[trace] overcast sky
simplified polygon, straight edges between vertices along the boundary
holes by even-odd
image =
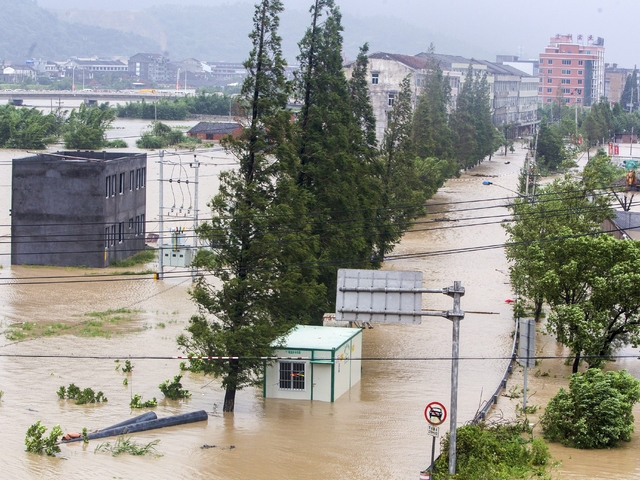
[[[640,31],[637,27],[640,16],[640,0],[486,0],[482,2],[475,0],[336,0],[342,11],[354,15],[374,15],[395,16],[418,26],[423,25],[426,30],[442,32],[452,37],[458,37],[468,43],[477,44],[487,51],[491,52],[516,55],[520,53],[523,58],[537,58],[552,36],[571,33],[576,40],[578,35],[604,37],[606,50],[605,58],[608,63],[618,63],[626,68],[640,63]],[[238,0],[37,0],[39,5],[48,8],[82,8],[119,10],[140,9],[155,5],[167,4],[186,5],[197,4],[210,5],[239,3]],[[307,9],[312,0],[283,0],[286,8]],[[418,52],[404,52],[411,55]],[[455,54],[459,52],[439,52]]]

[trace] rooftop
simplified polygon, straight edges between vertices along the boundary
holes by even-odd
[[[286,348],[304,350],[310,349],[323,350],[333,350],[338,348],[346,342],[361,332],[360,328],[325,327],[321,326],[308,326],[298,325],[285,337],[282,344]]]

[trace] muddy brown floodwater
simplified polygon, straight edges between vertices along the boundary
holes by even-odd
[[[181,382],[194,396],[182,402],[163,399],[157,385],[179,373],[179,360],[135,359],[126,387],[113,359],[98,358],[103,355],[120,358],[178,355],[175,338],[182,332],[195,308],[188,295],[189,277],[176,270],[163,281],[97,277],[101,270],[22,267],[10,266],[10,160],[25,153],[3,150],[0,154],[0,331],[17,322],[54,323],[77,325],[88,320],[87,313],[126,308],[134,312],[118,322],[107,338],[87,330],[85,336],[51,335],[14,343],[0,336],[0,422],[3,478],[94,478],[321,479],[413,479],[428,465],[431,442],[423,415],[424,406],[433,400],[450,405],[451,325],[448,320],[432,317],[415,326],[379,326],[363,332],[363,356],[385,359],[363,362],[361,382],[334,403],[262,399],[261,390],[250,388],[238,392],[234,414],[221,414],[224,393],[216,379],[186,372]],[[459,426],[470,420],[497,385],[506,366],[512,339],[512,312],[505,299],[512,297],[502,245],[505,238],[500,222],[509,215],[505,205],[512,196],[525,151],[520,149],[507,157],[498,156],[448,183],[430,202],[430,215],[406,235],[393,254],[414,254],[412,258],[390,259],[383,268],[423,271],[425,288],[442,288],[459,279],[467,291],[462,300],[462,310],[496,312],[490,315],[467,314],[461,325],[461,357],[459,377]],[[159,439],[158,457],[113,456],[93,452],[100,441],[63,445],[59,458],[48,458],[24,452],[26,428],[40,419],[48,428],[60,423],[64,432],[99,429],[140,413],[129,409],[131,394],[160,399],[155,410],[159,417],[201,409],[209,411],[209,421],[132,435],[138,443]],[[552,447],[552,454],[564,460],[561,478],[638,478],[638,463],[631,444],[617,451],[591,453]],[[197,154],[203,163],[199,199],[203,217],[207,216],[205,203],[216,190],[218,173],[232,162],[223,152],[214,150]],[[110,401],[104,404],[79,406],[56,397],[59,386],[71,384],[103,391]],[[540,368],[552,370],[552,375],[530,381],[537,390],[533,403],[549,398],[565,380],[566,369],[558,362]],[[147,204],[148,231],[157,231],[157,157],[149,156]],[[110,137],[136,137],[148,121],[118,121]],[[424,309],[450,309],[452,304],[450,297],[431,295],[424,297]],[[506,413],[513,410],[514,401],[502,399],[499,408]],[[604,466],[609,470],[609,476],[597,476]],[[554,342],[545,347],[556,353]],[[545,388],[535,382],[546,378]],[[195,122],[174,122],[189,127]],[[182,153],[183,162],[193,157]]]

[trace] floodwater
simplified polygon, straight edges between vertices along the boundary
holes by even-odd
[[[132,358],[134,368],[126,386],[113,358],[179,356],[175,341],[196,309],[188,296],[190,277],[184,269],[167,269],[165,281],[98,276],[102,270],[23,267],[10,266],[10,160],[26,152],[0,151],[0,332],[13,322],[60,323],[71,325],[87,321],[87,313],[126,308],[135,312],[107,337],[97,336],[51,335],[15,343],[0,336],[0,420],[3,478],[64,478],[351,479],[411,479],[429,464],[431,444],[423,414],[427,402],[438,401],[449,407],[450,396],[451,323],[444,318],[426,317],[421,325],[378,325],[363,332],[363,356],[385,359],[363,361],[362,381],[333,403],[262,399],[261,390],[250,388],[238,392],[234,414],[220,412],[224,394],[216,379],[186,372],[181,383],[194,394],[186,401],[163,400],[158,384],[179,374],[179,359]],[[495,389],[506,366],[512,341],[513,319],[506,299],[512,297],[502,248],[477,248],[503,244],[505,237],[500,222],[509,215],[504,205],[512,198],[525,150],[498,157],[448,182],[430,202],[430,216],[420,221],[404,238],[383,268],[423,271],[425,288],[443,288],[460,279],[466,290],[460,307],[469,312],[461,324],[458,426],[467,422]],[[160,440],[157,457],[112,456],[93,452],[100,441],[62,445],[62,453],[56,459],[25,453],[23,440],[28,427],[39,420],[48,427],[58,424],[66,431],[97,430],[143,412],[129,410],[130,397],[137,392],[145,399],[158,397],[158,417],[203,409],[209,412],[209,421],[132,435],[138,443]],[[552,453],[563,460],[562,478],[638,478],[638,463],[629,445],[615,452],[585,453],[553,446]],[[218,172],[234,163],[223,152],[215,149],[196,153],[202,163],[198,198],[202,219],[207,217],[206,201],[216,192]],[[109,403],[80,406],[56,398],[59,386],[72,384],[104,391]],[[148,232],[158,231],[158,154],[151,152],[148,164],[147,206]],[[533,402],[552,397],[567,369],[559,362],[541,366],[555,374],[530,381],[538,390]],[[120,119],[108,136],[132,141],[149,122]],[[164,158],[176,164],[164,169],[165,177],[185,175],[194,152],[171,152]],[[164,206],[193,204],[195,190],[165,187]],[[423,297],[424,309],[452,309],[452,299],[438,293]],[[513,401],[501,398],[500,412],[513,410]],[[174,125],[191,126],[196,122],[169,122]],[[605,464],[609,475],[597,477]],[[534,382],[546,378],[545,388]],[[441,434],[448,429],[448,420],[441,428]],[[551,341],[546,348],[558,351]],[[415,255],[394,259],[393,255]]]

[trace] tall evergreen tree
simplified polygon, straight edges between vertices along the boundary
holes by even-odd
[[[297,182],[311,197],[309,209],[317,215],[313,218],[314,231],[320,238],[318,257],[320,265],[320,282],[328,287],[325,309],[332,309],[335,298],[336,272],[339,267],[370,268],[377,263],[372,259],[376,237],[374,218],[378,201],[379,182],[374,178],[371,154],[371,143],[366,134],[368,121],[362,122],[368,107],[356,106],[342,68],[342,34],[341,15],[333,0],[316,0],[310,10],[311,24],[300,44],[301,52],[298,58],[300,66],[297,82],[297,95],[302,103],[297,125],[298,150],[301,167]],[[363,95],[358,94],[358,101],[364,101]]]
[[[489,86],[486,73],[476,76],[473,83],[472,105],[472,112],[476,134],[476,150],[475,155],[476,163],[480,163],[484,158],[490,155],[497,149],[495,141],[495,129],[492,122]]]
[[[473,113],[473,95],[474,73],[471,63],[470,64],[463,84],[456,100],[456,108],[452,118],[452,125],[454,133],[456,158],[461,167],[465,168],[470,168],[476,164],[477,143]]]
[[[403,80],[392,110],[389,115],[389,119],[380,151],[379,165],[382,188],[380,194],[381,207],[377,215],[378,233],[376,256],[381,259],[392,250],[394,245],[409,227],[413,219],[424,212],[423,205],[426,197],[417,166],[418,157],[416,157],[412,142],[413,118],[411,80],[411,75],[407,75]]]
[[[439,63],[434,56],[435,49],[432,43],[429,48],[427,61],[425,66],[426,72],[417,101],[413,124],[413,139],[417,155],[421,158],[427,158],[432,157],[449,160],[455,157],[453,146],[452,132],[449,123],[448,109],[450,101],[451,87],[447,77],[445,77]]]
[[[246,126],[238,139],[228,137],[223,144],[239,161],[239,168],[221,174],[219,192],[210,203],[212,220],[203,224],[197,231],[200,240],[206,242],[211,249],[198,251],[194,264],[220,280],[223,285],[214,287],[202,276],[192,288],[191,294],[199,309],[199,314],[191,318],[186,334],[179,336],[178,343],[185,351],[207,356],[226,356],[239,357],[223,362],[204,362],[204,371],[219,376],[226,391],[223,412],[234,411],[236,390],[260,381],[263,363],[258,357],[273,355],[273,343],[297,324],[310,321],[309,312],[322,298],[324,290],[315,283],[313,238],[305,221],[304,195],[296,185],[297,156],[292,148],[290,115],[285,109],[291,89],[284,76],[284,63],[278,34],[279,14],[283,8],[280,0],[262,0],[256,4],[253,21],[254,29],[250,36],[253,47],[245,64],[249,74],[243,85],[240,102],[246,116]]]
[[[627,76],[624,88],[621,97],[620,101],[622,108],[626,111],[637,110],[639,106],[638,98],[640,97],[640,94],[638,90],[638,84],[637,71],[635,67],[631,75]]]
[[[377,142],[376,138],[375,123],[375,118],[369,96],[368,83],[367,77],[368,73],[368,58],[367,54],[369,50],[368,42],[361,47],[355,62],[351,77],[349,81],[349,88],[352,105],[353,113],[357,122],[362,130],[366,144],[369,149],[371,154],[376,147]]]

